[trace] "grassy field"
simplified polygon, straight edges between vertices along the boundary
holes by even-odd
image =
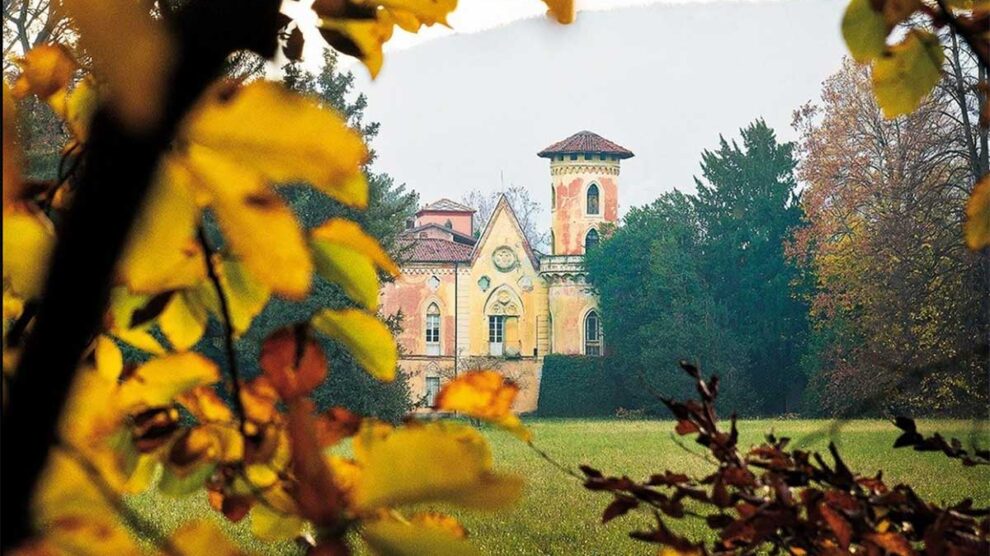
[[[647,516],[634,513],[602,526],[598,520],[609,499],[607,495],[585,491],[578,482],[538,457],[532,450],[507,434],[487,430],[498,468],[526,476],[528,486],[524,499],[515,509],[492,514],[453,511],[471,532],[473,542],[489,554],[655,554],[644,544],[628,540],[627,532],[647,522]],[[802,420],[740,422],[741,442],[744,447],[759,442],[764,432],[772,428],[777,435],[790,437],[810,448],[825,449],[831,433],[850,468],[870,475],[882,467],[887,483],[906,482],[913,485],[921,495],[948,502],[971,496],[979,506],[990,506],[990,468],[968,468],[939,454],[917,453],[907,449],[893,450],[891,446],[898,433],[891,423],[880,421],[852,421],[843,423],[837,431],[830,431],[831,422]],[[607,473],[639,478],[667,469],[706,473],[712,466],[674,444],[670,437],[671,421],[572,420],[530,420],[536,444],[560,462],[573,466],[584,462]],[[130,504],[166,531],[192,516],[211,513],[202,495],[175,503],[152,493],[132,498]],[[958,437],[968,444],[975,433],[973,423],[961,421],[920,421],[920,430]],[[244,524],[224,527],[248,549],[291,554],[295,550],[289,545],[269,547],[255,543]],[[990,442],[990,431],[985,422],[977,433],[982,446]],[[701,534],[704,529],[701,524],[689,523],[686,530]]]

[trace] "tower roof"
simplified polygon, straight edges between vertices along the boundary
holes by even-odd
[[[563,140],[549,146],[538,153],[538,157],[551,158],[555,155],[568,154],[610,154],[622,159],[633,157],[633,153],[627,149],[590,131],[585,130],[577,133]]]
[[[429,212],[433,211],[438,212],[456,212],[475,213],[477,210],[462,204],[458,203],[447,198],[443,198],[421,208],[417,213],[417,215],[424,212]]]

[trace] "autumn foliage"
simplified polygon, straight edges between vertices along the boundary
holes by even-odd
[[[74,0],[62,3],[78,34],[80,51],[47,44],[24,53],[14,86],[4,85],[4,452],[39,428],[25,461],[4,460],[4,546],[25,553],[141,553],[136,534],[166,553],[239,553],[211,522],[189,521],[167,538],[125,508],[121,497],[153,488],[173,498],[206,491],[211,506],[232,522],[251,516],[251,530],[260,540],[305,539],[314,554],[346,554],[357,537],[377,552],[390,554],[473,553],[464,529],[450,516],[399,509],[422,502],[446,502],[487,511],[513,504],[522,493],[522,478],[494,471],[488,444],[476,429],[458,423],[409,421],[398,427],[335,408],[318,413],[310,395],[332,371],[315,335],[335,339],[376,380],[391,381],[396,373],[397,349],[389,328],[376,316],[380,275],[395,275],[399,268],[377,241],[352,220],[334,217],[306,232],[279,193],[281,185],[303,183],[345,206],[363,210],[369,198],[364,166],[370,156],[360,134],[332,109],[272,82],[219,79],[224,56],[243,48],[271,58],[276,44],[292,60],[303,50],[299,5],[277,13],[278,2],[159,4],[153,14],[135,3]],[[456,0],[315,3],[318,30],[331,46],[360,58],[374,76],[382,64],[381,48],[396,25],[415,33],[422,25],[444,24]],[[118,224],[93,231],[111,242],[96,245],[111,282],[100,284],[100,261],[87,268],[101,315],[97,329],[88,330],[82,305],[75,317],[53,325],[63,308],[51,305],[63,292],[55,270],[73,264],[72,230],[92,214],[93,193],[114,186],[148,193],[123,197],[106,221]],[[350,308],[317,308],[309,319],[273,333],[260,349],[261,375],[247,380],[238,371],[233,339],[245,333],[271,298],[300,301],[309,296],[315,275],[338,285],[353,303]],[[48,182],[25,181],[15,127],[16,100],[31,96],[49,105],[71,133],[58,179]],[[510,411],[517,389],[495,373],[465,373],[442,390],[440,408],[491,421],[528,440],[530,434]],[[51,354],[38,348],[48,339],[88,338],[69,369],[34,367]],[[225,361],[214,361],[192,350],[206,334],[211,319],[222,324]],[[29,422],[32,410],[65,401],[51,445],[43,425]],[[558,20],[574,19],[571,2],[549,2]],[[134,149],[134,158],[107,165],[118,143]],[[330,449],[349,438],[354,457],[333,456]],[[26,492],[36,485],[31,502],[7,489],[13,483]],[[224,240],[218,243],[205,229],[207,221],[217,224]],[[208,22],[239,27],[226,34],[208,29]],[[51,373],[46,390],[36,378]],[[129,172],[139,183],[119,183]],[[42,455],[44,470],[29,463]],[[119,29],[129,30],[125,47]]]
[[[644,481],[605,475],[599,470],[582,465],[587,490],[610,493],[614,497],[601,516],[605,523],[638,508],[651,512],[657,524],[648,530],[629,533],[632,538],[668,548],[664,554],[725,554],[786,553],[798,555],[851,553],[912,555],[922,554],[984,555],[990,548],[990,509],[975,508],[969,498],[948,506],[924,500],[908,484],[887,485],[881,472],[869,477],[855,472],[846,465],[834,443],[829,444],[829,455],[789,447],[790,439],[768,434],[762,444],[748,449],[739,446],[735,415],[731,417],[728,430],[721,428],[714,403],[719,393],[718,376],[705,380],[695,366],[682,362],[683,371],[694,381],[698,398],[685,401],[662,399],[676,420],[675,434],[693,438],[718,468],[705,476],[670,470],[655,473]],[[970,454],[957,439],[947,440],[938,435],[926,438],[919,434],[913,420],[899,417],[896,423],[904,432],[893,445],[923,451],[941,451],[970,465],[990,465],[990,452],[985,450]],[[692,539],[675,532],[675,520],[702,519],[717,540]]]

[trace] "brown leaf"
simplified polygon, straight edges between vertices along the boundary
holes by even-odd
[[[607,506],[602,515],[602,523],[606,523],[617,517],[621,516],[627,513],[632,509],[638,507],[639,502],[635,499],[624,496],[616,496],[614,500]]]
[[[679,435],[683,436],[689,434],[698,432],[699,430],[698,426],[694,423],[690,421],[686,420],[679,420],[675,428],[675,432]]]
[[[282,399],[288,401],[306,395],[322,382],[326,375],[327,365],[326,358],[321,348],[308,334],[307,329],[300,327],[280,329],[264,341],[261,352],[260,366]]]
[[[842,549],[847,549],[851,541],[853,532],[851,525],[847,520],[836,511],[823,502],[818,508],[822,516],[834,533],[839,544]]]
[[[898,533],[894,532],[885,532],[883,533],[867,533],[864,537],[866,542],[873,544],[882,549],[886,552],[900,556],[913,556],[916,554],[907,539]]]
[[[285,54],[286,58],[292,61],[298,61],[302,58],[302,54],[304,45],[304,38],[302,32],[297,25],[291,32],[283,48],[283,53]]]

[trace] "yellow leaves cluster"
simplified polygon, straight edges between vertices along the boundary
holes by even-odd
[[[940,78],[944,54],[936,36],[928,31],[915,28],[908,31],[899,43],[888,47],[887,40],[894,27],[902,23],[921,6],[921,0],[850,0],[841,23],[843,36],[853,58],[859,63],[872,63],[872,75],[875,95],[886,117],[891,118],[912,112],[931,91]]]
[[[519,417],[512,412],[512,405],[519,390],[517,385],[505,379],[503,375],[493,370],[470,371],[445,384],[436,398],[437,410],[459,412],[472,417],[491,422],[511,432],[518,437],[527,442],[531,440],[531,432],[524,427]]]

